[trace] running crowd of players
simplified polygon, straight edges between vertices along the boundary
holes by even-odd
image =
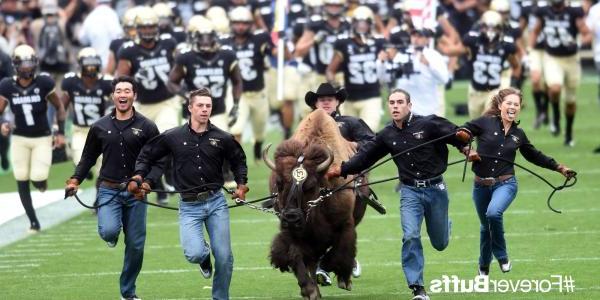
[[[0,109],[2,127],[0,149],[3,169],[9,169],[8,146],[12,142],[11,160],[21,199],[31,222],[31,230],[39,230],[39,223],[31,206],[30,181],[38,190],[45,190],[54,149],[67,147],[74,162],[78,163],[90,125],[111,110],[110,81],[114,75],[131,75],[139,85],[136,110],[155,122],[160,132],[179,125],[185,120],[187,92],[204,87],[209,87],[213,98],[212,123],[234,135],[239,142],[251,124],[255,159],[259,159],[270,113],[278,113],[285,138],[289,137],[295,120],[311,109],[299,104],[305,93],[324,82],[346,87],[349,96],[341,108],[343,114],[360,117],[375,132],[382,122],[382,89],[404,88],[414,95],[414,113],[444,115],[444,87],[450,89],[454,75],[464,68],[471,82],[468,93],[468,112],[471,118],[479,117],[490,103],[490,96],[506,86],[521,87],[526,75],[530,77],[536,116],[534,128],[547,125],[555,136],[561,135],[561,96],[565,104],[564,145],[574,146],[573,127],[576,108],[576,92],[581,78],[580,45],[591,43],[600,30],[599,6],[590,1],[440,0],[431,18],[422,17],[425,1],[290,0],[286,9],[286,30],[272,34],[275,21],[274,1],[255,0],[173,1],[46,0],[5,0],[0,5]],[[282,100],[276,98],[276,42],[280,37],[285,41],[284,91]],[[65,120],[70,129],[65,138]],[[166,195],[159,195],[159,201],[165,201]]]

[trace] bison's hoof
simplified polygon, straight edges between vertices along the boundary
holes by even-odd
[[[310,293],[306,294],[303,293],[303,299],[306,300],[316,300],[321,299],[318,289],[313,289]]]
[[[338,279],[338,287],[346,290],[351,291],[352,287],[352,284],[350,279],[349,279],[346,281],[345,281]]]

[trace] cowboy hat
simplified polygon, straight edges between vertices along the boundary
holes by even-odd
[[[343,88],[337,89],[329,83],[321,83],[316,92],[308,91],[305,96],[305,101],[308,106],[314,109],[318,98],[325,96],[333,96],[338,99],[340,104],[344,102],[348,96],[346,90]]]

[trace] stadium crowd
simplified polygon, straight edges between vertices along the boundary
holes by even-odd
[[[464,111],[473,120],[464,127],[477,138],[484,153],[489,140],[482,140],[498,124],[508,133],[520,110],[523,81],[531,80],[536,129],[546,127],[568,147],[575,147],[576,94],[581,80],[581,48],[592,44],[595,63],[600,71],[600,5],[596,1],[542,0],[429,0],[285,0],[285,17],[279,16],[275,0],[181,0],[177,1],[111,0],[3,0],[0,4],[0,165],[5,171],[12,167],[21,201],[29,219],[31,232],[42,228],[32,205],[30,185],[44,192],[51,164],[71,158],[79,168],[67,183],[73,193],[83,180],[95,178],[100,192],[111,198],[110,187],[134,176],[151,172],[148,164],[138,173],[137,154],[144,153],[145,163],[161,160],[164,175],[147,183],[160,190],[182,185],[176,150],[163,141],[196,117],[203,131],[217,130],[211,143],[226,142],[239,152],[234,156],[218,154],[219,165],[199,165],[212,170],[206,181],[223,183],[243,198],[247,190],[245,156],[239,145],[243,139],[253,141],[252,159],[260,161],[269,117],[276,116],[285,139],[291,137],[295,123],[314,108],[330,109],[333,117],[350,116],[375,144],[356,139],[359,151],[387,154],[386,146],[370,132],[394,132],[386,123],[406,126],[414,116],[438,115],[432,120],[454,130],[444,117],[446,111],[445,94],[456,78],[470,80]],[[510,270],[503,234],[501,215],[517,194],[496,196],[480,187],[475,204],[483,226],[479,273],[486,275],[494,253],[504,273]],[[472,160],[484,160],[475,170],[480,186],[515,185],[513,166],[487,170],[486,158],[460,148]],[[519,148],[528,160],[571,177],[568,168],[537,152],[520,130],[508,155]],[[414,299],[427,299],[422,278],[423,262],[409,261],[420,246],[420,240],[402,255]],[[135,299],[135,279],[141,268],[141,258],[130,258],[135,270],[123,270],[121,296],[126,299]],[[120,132],[146,119],[152,122],[143,124],[132,134],[149,139],[159,135],[160,156]],[[201,238],[192,243],[207,250],[187,260],[200,264],[206,278],[211,276],[210,248]],[[228,298],[229,279],[220,272],[232,272],[221,265],[218,273],[220,291],[213,291],[215,298]],[[210,98],[209,125],[202,121],[206,115],[189,94]],[[122,140],[108,138],[99,131],[101,126],[111,127]],[[330,92],[307,94],[327,82]],[[112,247],[117,242],[118,230],[105,239]],[[119,150],[117,143],[133,143],[136,149]],[[501,218],[485,217],[489,204]],[[157,203],[168,204],[166,193],[157,193]],[[221,261],[233,263],[227,246]],[[392,119],[384,120],[384,104],[388,104]],[[447,221],[438,231],[446,234],[450,229]],[[135,186],[131,188],[132,195],[145,196]],[[143,248],[145,221],[142,236],[135,247]],[[492,114],[501,117],[500,123],[488,120]],[[442,175],[429,168],[431,179]],[[331,175],[348,174],[349,170],[339,170]],[[402,115],[392,115],[401,105]],[[130,110],[126,103],[133,100],[134,109]],[[132,123],[119,123],[133,117]],[[224,179],[214,177],[222,171]],[[448,243],[444,234],[440,243]],[[438,169],[445,169],[445,160]]]

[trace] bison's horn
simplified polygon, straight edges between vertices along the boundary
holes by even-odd
[[[262,152],[262,158],[265,163],[271,170],[275,171],[276,168],[274,163],[268,156],[268,152],[272,144],[268,144],[264,150]]]
[[[328,146],[327,151],[328,149],[328,155],[327,159],[318,165],[316,170],[317,172],[321,172],[329,168],[329,167],[332,163],[334,158],[334,155],[331,149]]]

